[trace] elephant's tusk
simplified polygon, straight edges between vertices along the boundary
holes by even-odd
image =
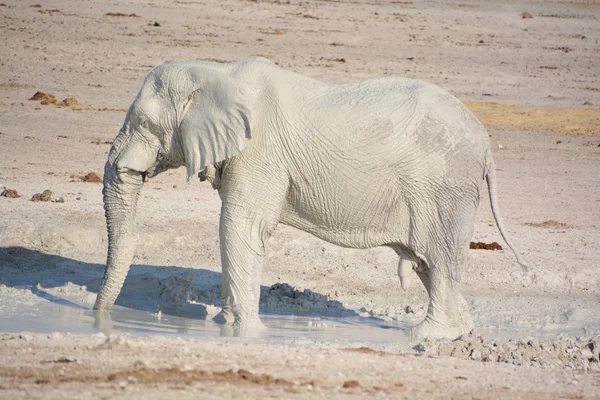
[[[407,290],[410,286],[410,281],[413,269],[413,262],[409,260],[405,259],[401,259],[398,266],[398,273],[400,280],[402,289]]]

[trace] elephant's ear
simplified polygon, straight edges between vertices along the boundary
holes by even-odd
[[[238,83],[234,78],[216,71],[207,71],[199,83],[197,88],[186,97],[181,116],[180,131],[187,171],[187,181],[209,165],[228,159],[240,153],[251,138],[251,108],[254,101],[254,93],[251,87]]]

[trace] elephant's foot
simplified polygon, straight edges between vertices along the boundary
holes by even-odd
[[[263,332],[268,329],[257,316],[255,318],[247,319],[243,320],[237,319],[229,329],[228,331],[232,336],[241,337],[260,337]]]
[[[474,327],[472,323],[449,324],[436,321],[428,316],[420,323],[411,329],[410,334],[411,341],[419,341],[425,339],[445,338],[450,339],[455,339],[460,336],[471,331]]]
[[[223,325],[230,326],[234,324],[235,320],[233,313],[229,310],[223,308],[217,315],[213,317],[213,322]]]

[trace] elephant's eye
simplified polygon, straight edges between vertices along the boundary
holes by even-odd
[[[148,129],[149,125],[148,120],[144,119],[140,121],[140,124],[142,128],[147,129]]]

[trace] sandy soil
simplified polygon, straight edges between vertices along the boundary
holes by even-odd
[[[74,308],[90,309],[103,272],[106,244],[100,182],[104,163],[109,147],[146,74],[162,61],[188,59],[233,61],[252,56],[265,56],[285,68],[332,83],[356,81],[374,76],[397,75],[433,81],[463,99],[489,129],[499,174],[501,206],[509,231],[533,268],[523,275],[508,251],[473,250],[463,273],[463,289],[478,328],[537,335],[541,332],[581,333],[581,341],[571,336],[563,352],[579,351],[592,367],[585,369],[568,360],[533,368],[535,355],[524,366],[459,357],[452,349],[471,349],[471,338],[451,348],[444,344],[422,346],[425,355],[401,353],[390,348],[360,351],[160,338],[113,337],[76,335],[4,334],[0,338],[0,398],[79,397],[197,397],[350,397],[458,397],[497,398],[598,397],[600,377],[592,339],[600,332],[599,302],[600,220],[600,108],[598,2],[540,1],[405,1],[157,1],[123,0],[106,2],[54,0],[50,2],[5,0],[0,6],[0,31],[5,40],[0,48],[0,187],[17,191],[0,198],[0,316],[5,324],[12,317],[42,311],[47,303],[66,301]],[[156,313],[174,305],[180,315],[194,318],[186,304],[202,304],[206,313],[219,305],[218,196],[206,183],[185,184],[185,172],[179,169],[159,176],[147,183],[140,203],[138,252],[118,305]],[[427,304],[424,289],[416,284],[403,293],[396,275],[396,259],[390,250],[344,250],[281,225],[272,238],[263,277],[262,312],[286,312],[301,315],[355,315],[411,324],[422,318]],[[477,217],[474,241],[502,244],[485,198]],[[561,352],[561,339],[551,345]],[[29,201],[34,196],[51,201]]]

